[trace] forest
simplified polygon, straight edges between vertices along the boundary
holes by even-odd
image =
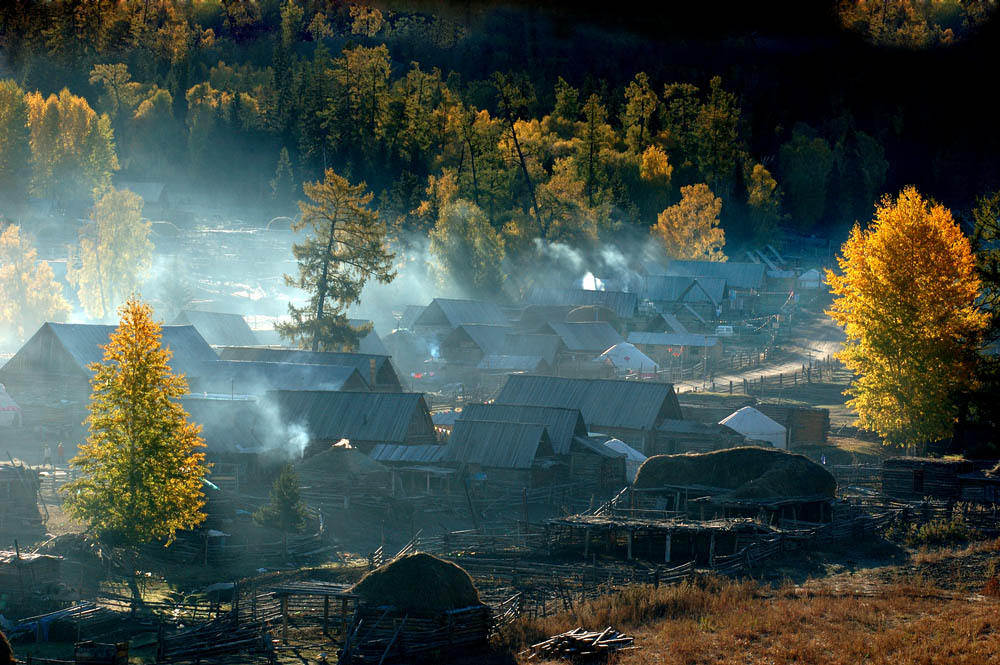
[[[983,101],[976,65],[994,55],[992,2],[899,3],[898,15],[875,15],[871,3],[780,3],[751,9],[736,2],[672,8],[661,16],[612,15],[596,6],[555,4],[539,12],[514,5],[426,3],[355,4],[323,0],[58,2],[10,2],[0,12],[0,201],[51,200],[59,210],[87,212],[118,181],[159,181],[278,214],[293,212],[307,182],[322,180],[326,168],[366,188],[398,248],[426,238],[451,279],[469,285],[470,296],[496,296],[505,278],[539,261],[540,248],[555,243],[594,256],[605,242],[651,238],[671,257],[726,259],[725,249],[780,242],[780,231],[839,238],[857,220],[870,219],[875,201],[912,183],[968,220],[976,198],[997,188],[999,149],[990,106]],[[530,285],[514,279],[506,285],[516,293]]]

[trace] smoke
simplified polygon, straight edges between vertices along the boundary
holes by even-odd
[[[604,281],[596,277],[589,270],[583,278],[581,285],[584,290],[597,291],[605,291],[605,286]]]

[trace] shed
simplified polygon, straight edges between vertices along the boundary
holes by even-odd
[[[463,324],[477,324],[507,326],[509,322],[498,305],[489,302],[457,299],[435,298],[413,322],[412,328],[439,329],[445,328],[453,329]]]
[[[898,499],[919,501],[928,497],[936,499],[955,500],[960,499],[962,481],[959,476],[975,471],[972,462],[965,460],[911,457],[893,457],[882,461],[882,493]]]
[[[171,325],[192,325],[210,346],[253,346],[261,343],[250,328],[245,318],[238,314],[189,310],[182,310]]]
[[[514,494],[523,490],[552,484],[565,475],[566,465],[557,461],[545,426],[538,423],[519,423],[462,419],[456,421],[446,447],[443,461],[459,465],[474,484],[474,491],[490,496],[499,493]]]
[[[664,419],[682,419],[680,406],[672,385],[668,383],[603,379],[574,379],[533,375],[511,375],[496,399],[498,403],[561,407],[579,409],[589,428],[614,436],[644,452],[654,446],[656,428]]]
[[[627,319],[635,317],[638,306],[638,299],[637,294],[618,291],[613,291],[559,288],[555,287],[535,286],[528,292],[525,302],[531,305],[582,306],[601,306],[613,311],[618,318]]]
[[[723,419],[719,424],[727,427],[752,440],[770,442],[775,448],[787,449],[787,429],[783,426],[751,406],[745,406]]]
[[[537,423],[545,425],[555,454],[562,455],[569,454],[574,437],[586,437],[589,432],[579,409],[556,407],[517,405],[495,402],[490,404],[477,403],[467,404],[459,414],[457,420],[527,423]]]
[[[315,352],[302,350],[242,347],[225,347],[219,350],[219,358],[226,360],[289,363],[308,365],[341,365],[355,368],[372,389],[379,392],[398,392],[402,390],[402,384],[389,356],[370,354],[338,352]]]
[[[283,422],[299,424],[308,430],[310,441],[306,454],[313,453],[345,438],[354,446],[367,453],[379,443],[392,443],[413,445],[435,443],[436,439],[434,427],[429,410],[422,394],[415,393],[356,392],[350,391],[270,391],[265,398],[277,407]]]
[[[192,382],[191,393],[201,392],[228,395],[236,394],[251,395],[262,395],[269,390],[332,390],[369,391],[369,385],[354,367],[342,365],[312,365],[283,362],[270,362],[227,360],[216,360],[206,364],[198,379]]]

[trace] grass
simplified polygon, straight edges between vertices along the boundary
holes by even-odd
[[[505,633],[506,645],[516,653],[548,636],[580,625],[595,630],[610,625],[635,636],[639,650],[619,656],[618,665],[699,665],[713,663],[739,663],[743,665],[788,665],[805,663],[819,665],[968,665],[993,662],[1000,656],[1000,604],[994,601],[976,602],[946,595],[926,585],[909,583],[887,586],[877,595],[860,595],[831,588],[813,587],[807,594],[795,586],[774,590],[751,583],[713,580],[706,583],[659,589],[636,588],[582,605],[573,612],[545,619],[517,621]]]

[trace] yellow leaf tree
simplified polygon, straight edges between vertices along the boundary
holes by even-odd
[[[120,308],[120,323],[104,347],[103,362],[90,365],[92,391],[88,417],[89,437],[71,463],[82,475],[62,489],[68,511],[107,545],[126,549],[134,572],[137,547],[143,544],[173,540],[177,530],[193,528],[204,520],[202,482],[206,469],[199,426],[188,422],[186,413],[177,399],[188,391],[185,376],[174,374],[168,363],[172,353],[161,346],[161,330],[148,305],[132,298]],[[133,576],[129,579],[135,603],[142,602],[138,587]]]
[[[8,331],[21,340],[32,333],[46,321],[64,321],[71,309],[62,294],[62,288],[55,278],[49,263],[37,260],[37,250],[22,235],[18,226],[10,225],[0,233],[0,332]]]
[[[681,200],[676,204],[667,208],[660,213],[651,233],[662,245],[667,254],[672,258],[684,260],[695,259],[718,261],[726,261],[727,257],[722,251],[725,244],[725,233],[719,226],[719,215],[722,204],[721,199],[715,196],[706,184],[697,184],[681,188]]]
[[[151,223],[142,217],[143,199],[132,191],[112,189],[97,202],[92,213],[92,223],[81,229],[79,255],[70,257],[69,282],[77,288],[80,301],[88,315],[99,320],[107,316],[132,293],[136,291],[151,266],[153,246],[150,240]]]
[[[974,304],[981,288],[972,248],[948,209],[924,199],[914,187],[906,187],[895,200],[887,195],[878,206],[870,228],[854,227],[838,258],[839,272],[827,271],[827,279],[836,298],[828,314],[846,330],[847,342],[837,357],[857,376],[847,392],[850,406],[858,410],[858,424],[883,436],[887,444],[919,446],[949,436],[958,413],[957,395],[973,387],[973,371],[979,339],[987,324],[987,317]]]

